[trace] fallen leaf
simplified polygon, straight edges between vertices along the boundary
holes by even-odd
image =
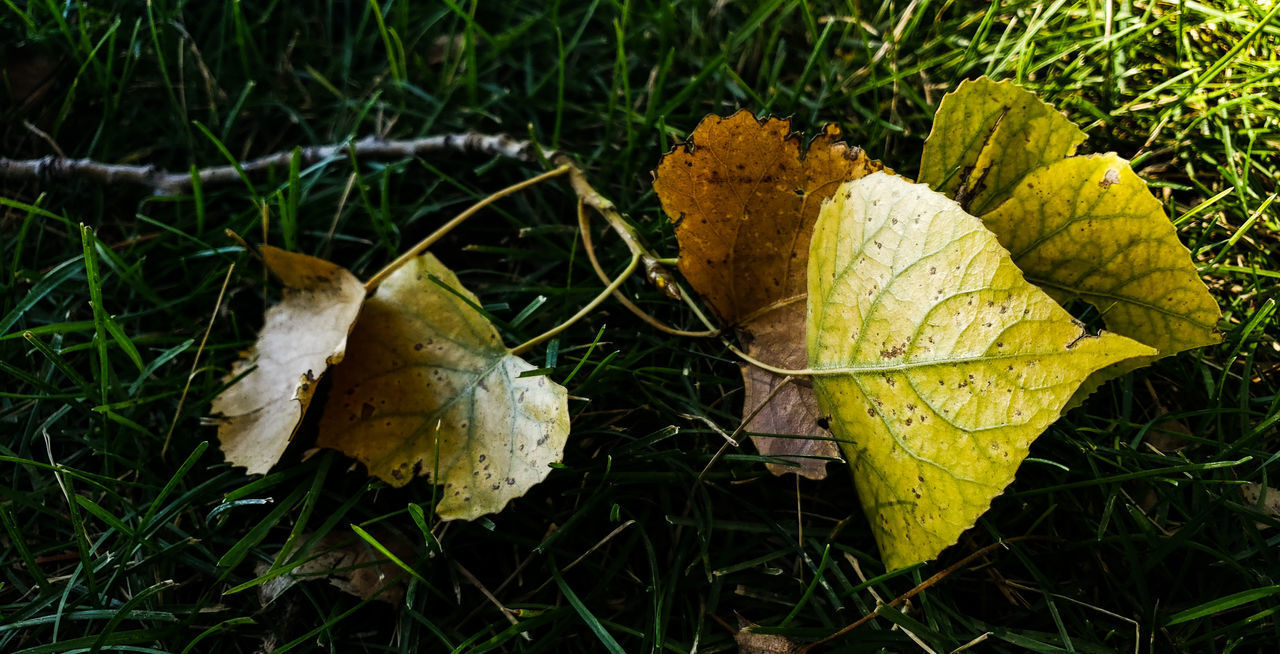
[[[233,365],[227,381],[245,375],[213,400],[210,411],[219,424],[218,433],[227,462],[247,469],[248,474],[264,474],[275,464],[286,449],[311,400],[315,387],[328,366],[342,361],[351,329],[366,294],[363,285],[349,271],[321,259],[262,245],[261,252],[265,265],[286,285],[281,302],[266,311],[264,325],[254,346]]]
[[[261,606],[269,604],[297,582],[318,579],[328,579],[332,585],[349,594],[364,599],[374,599],[398,606],[403,596],[407,572],[351,530],[339,533],[331,532],[322,537],[303,556],[304,561],[288,572],[271,578],[258,587],[258,595]],[[379,543],[403,562],[412,561],[413,548],[405,538],[379,529],[375,532]],[[296,558],[300,548],[311,540],[311,534],[304,534],[297,539],[298,548],[289,554],[287,558]],[[268,573],[271,565],[263,561],[255,571],[260,575]]]
[[[1161,357],[1220,341],[1216,326],[1221,311],[1195,269],[1189,250],[1181,243],[1162,206],[1124,160],[1113,154],[1074,157],[1053,162],[1024,176],[1006,202],[980,218],[998,237],[1028,279],[1062,303],[1078,298],[1098,308],[1107,329],[1155,347]],[[1131,361],[1108,374],[1115,377],[1150,361]]]
[[[680,249],[679,270],[723,322],[737,329],[748,354],[781,368],[804,368],[804,299],[809,242],[819,208],[841,183],[884,168],[866,157],[862,150],[839,142],[839,127],[829,124],[802,154],[800,135],[791,133],[790,121],[772,118],[760,122],[745,110],[728,117],[707,116],[691,134],[687,143],[664,156],[655,174],[654,187],[667,214],[673,219]],[[793,472],[815,480],[826,476],[826,459],[838,457],[838,451],[817,420],[821,417],[809,387],[792,383],[781,390],[746,426],[751,431],[784,437],[752,435],[760,453],[792,462],[767,466],[775,474]],[[743,367],[745,387],[744,418],[766,399],[783,378],[757,368]]]
[[[997,238],[958,204],[925,186],[880,173],[844,185],[821,211],[810,247],[808,350],[817,397],[850,464],[860,498],[887,567],[895,569],[933,558],[968,529],[1012,480],[1031,443],[1059,414],[1078,386],[1094,371],[1121,360],[1154,354],[1151,348],[1116,334],[1091,335],[1045,292],[1027,282]]]
[[[1257,509],[1274,518],[1280,518],[1280,490],[1254,482],[1247,482],[1240,487],[1241,494],[1245,504]],[[1255,525],[1259,529],[1269,528],[1270,524],[1259,522]]]
[[[801,645],[795,641],[783,635],[771,634],[759,634],[751,631],[751,627],[744,627],[735,633],[735,640],[739,648],[739,654],[794,654],[800,651]]]
[[[1080,298],[1097,308],[1107,329],[1156,348],[1157,357],[1130,360],[1097,372],[1081,388],[1070,405],[1075,406],[1105,382],[1165,356],[1221,341],[1215,326],[1221,314],[1163,208],[1125,161],[1114,154],[1069,157],[1086,136],[1064,116],[1012,82],[994,82],[986,78],[964,82],[942,101],[922,156],[921,181],[952,197],[993,231],[1029,279],[1062,303]]]
[[[955,91],[945,95],[935,116],[932,129],[923,149],[919,181],[955,199],[971,214],[980,215],[1003,202],[1023,176],[1040,166],[1072,155],[1087,136],[1057,110],[1011,81],[996,82],[985,77],[961,83]]]
[[[512,499],[521,495],[548,475],[550,464],[560,460],[569,430],[566,390],[543,375],[520,377],[536,367],[509,353],[495,327],[476,309],[478,298],[461,286],[456,276],[430,253],[417,257],[388,277],[367,301],[353,333],[347,359],[333,370],[333,386],[319,426],[317,445],[341,451],[367,465],[370,474],[398,487],[420,474],[445,488],[436,512],[443,519],[469,519],[499,511]]]

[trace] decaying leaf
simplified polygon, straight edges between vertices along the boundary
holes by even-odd
[[[1028,282],[993,234],[954,202],[924,186],[882,173],[844,184],[820,214],[811,245],[808,290],[808,353],[818,398],[852,468],[861,503],[870,520],[886,566],[893,569],[934,558],[976,520],[1012,480],[1032,441],[1053,421],[1087,375],[1117,361],[1154,354],[1153,349],[1117,334],[1090,335],[1046,293]]]
[[[404,595],[404,583],[409,574],[350,529],[324,535],[303,556],[304,561],[286,573],[273,577],[258,587],[259,602],[265,607],[297,582],[318,579],[328,579],[332,585],[349,594],[364,599],[377,599],[397,606]],[[404,537],[378,530],[378,543],[402,561],[411,562],[414,549]],[[255,571],[260,575],[270,571],[270,564],[262,562]],[[304,546],[313,537],[304,533],[297,541],[297,546]],[[296,550],[288,556],[297,557]]]
[[[735,633],[735,640],[739,648],[739,654],[794,654],[800,651],[802,646],[792,639],[782,635],[753,633],[750,626],[742,628]]]
[[[1280,518],[1280,490],[1254,482],[1248,482],[1239,487],[1244,504],[1257,508],[1266,514],[1274,518]],[[1270,524],[1259,522],[1255,524],[1258,529],[1270,528]]]
[[[673,219],[680,248],[679,270],[722,321],[738,330],[748,353],[780,368],[804,368],[804,298],[809,242],[819,208],[841,183],[884,168],[857,148],[839,142],[839,128],[831,124],[801,152],[801,136],[790,133],[790,121],[773,118],[758,122],[749,112],[741,111],[729,117],[707,116],[690,135],[689,142],[664,156],[656,172],[654,186],[666,213]],[[817,423],[820,416],[809,387],[801,382],[781,389],[747,426],[753,432],[778,434],[791,437],[752,436],[761,453],[793,461],[797,465],[769,465],[774,474],[793,472],[814,479],[825,477],[826,458],[839,456],[829,434]],[[744,417],[767,398],[782,378],[760,369],[745,367]]]
[[[342,361],[351,329],[366,294],[363,285],[347,270],[318,258],[265,246],[260,250],[265,264],[286,285],[281,302],[268,310],[256,344],[233,367],[227,380],[245,375],[213,400],[211,412],[219,421],[218,434],[227,462],[246,468],[249,474],[264,474],[281,458],[310,402],[317,382],[329,365]]]
[[[333,370],[333,386],[320,424],[317,445],[341,451],[367,465],[369,473],[399,487],[420,473],[443,487],[443,497],[435,511],[443,519],[469,519],[497,511],[546,477],[551,463],[560,460],[569,430],[566,390],[544,376],[520,377],[534,367],[509,352],[493,325],[475,308],[480,303],[433,254],[419,256],[387,278],[367,301],[352,336],[347,359]]]
[[[996,82],[984,76],[964,83],[944,97],[935,116],[932,130],[924,145],[919,181],[955,199],[972,215],[980,215],[1003,201],[1024,175],[1041,166],[1073,154],[1087,136],[1056,109],[1010,81]]]

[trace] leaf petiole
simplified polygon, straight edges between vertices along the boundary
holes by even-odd
[[[394,272],[407,263],[424,252],[432,245],[453,229],[485,207],[497,200],[549,179],[563,175],[575,169],[572,165],[566,163],[550,171],[509,186],[494,193],[474,204],[406,251],[370,278],[365,284],[366,291],[373,291]]]
[[[599,294],[590,302],[570,318],[553,328],[511,349],[510,354],[519,356],[530,349],[560,333],[590,313],[612,294],[634,273],[641,259],[640,253],[633,252],[630,262],[624,270]]]

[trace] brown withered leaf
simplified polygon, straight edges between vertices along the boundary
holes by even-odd
[[[268,310],[256,344],[232,368],[227,380],[245,375],[213,400],[210,412],[219,423],[218,434],[227,462],[247,469],[248,474],[264,474],[275,464],[286,449],[311,400],[316,385],[328,366],[343,360],[348,337],[365,297],[365,288],[349,271],[321,259],[268,246],[260,247],[264,263],[286,286],[281,302]]]
[[[1280,490],[1254,482],[1247,482],[1241,486],[1240,491],[1246,505],[1259,510],[1273,518],[1280,517]],[[1268,523],[1261,522],[1254,523],[1259,530],[1271,527]]]
[[[820,206],[843,183],[885,168],[860,149],[841,143],[839,127],[829,124],[802,153],[802,136],[791,132],[789,120],[773,118],[760,121],[744,110],[726,118],[710,115],[699,124],[686,143],[664,156],[655,174],[654,187],[668,216],[673,220],[680,249],[679,270],[722,321],[736,329],[749,355],[781,368],[805,368],[805,297],[809,243]],[[748,431],[779,436],[752,435],[760,453],[787,460],[795,465],[769,464],[770,471],[779,475],[791,472],[816,480],[825,477],[826,458],[839,458],[839,451],[826,430],[811,388],[794,382],[778,392],[747,425]],[[783,378],[758,368],[744,367],[744,418],[765,400]]]
[[[794,654],[800,651],[803,646],[784,635],[754,633],[757,626],[738,615],[739,628],[734,635],[739,654]]]
[[[758,634],[744,628],[735,634],[735,640],[739,647],[739,654],[793,654],[800,651],[801,646],[791,639],[782,635]]]
[[[397,605],[403,597],[408,573],[351,530],[325,534],[302,557],[302,562],[286,573],[273,577],[258,587],[259,602],[265,607],[297,582],[318,579],[328,579],[331,584],[344,592],[362,599],[374,599]],[[413,548],[405,537],[383,530],[373,530],[377,542],[402,561],[412,562]],[[288,558],[297,558],[298,550],[309,542],[313,536],[302,535]],[[258,575],[270,573],[270,564],[264,562],[255,570]]]

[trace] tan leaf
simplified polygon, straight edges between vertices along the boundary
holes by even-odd
[[[735,633],[735,640],[739,647],[739,654],[794,654],[800,651],[801,646],[793,640],[785,636],[773,634],[760,634],[752,632],[749,628],[744,628]]]
[[[550,464],[560,460],[569,430],[566,390],[544,376],[520,377],[535,367],[510,353],[492,324],[477,310],[478,298],[461,286],[456,276],[431,254],[417,257],[388,277],[367,301],[352,336],[348,358],[334,369],[333,387],[319,427],[318,446],[339,450],[367,465],[370,473],[395,486],[405,486],[414,475],[424,475],[445,488],[436,512],[443,519],[470,519],[497,511],[547,476]]]
[[[792,639],[782,635],[756,633],[755,629],[759,626],[738,615],[737,619],[739,627],[734,634],[735,640],[739,647],[739,654],[794,654],[800,651],[802,646]]]
[[[264,246],[260,249],[265,264],[286,286],[281,302],[268,310],[256,344],[233,367],[227,380],[249,373],[214,399],[210,410],[219,423],[218,434],[226,460],[252,474],[265,474],[279,459],[287,447],[311,399],[316,384],[329,365],[342,361],[352,325],[360,310],[365,294],[364,286],[346,269],[314,257]]]
[[[1254,482],[1247,482],[1240,487],[1241,494],[1245,504],[1258,509],[1274,518],[1280,518],[1280,490]],[[1269,528],[1270,524],[1260,522],[1256,523],[1257,529]]]
[[[748,353],[768,363],[785,368],[805,368],[804,332],[806,279],[809,243],[819,208],[841,183],[884,168],[866,157],[861,149],[838,142],[840,130],[829,124],[802,154],[800,135],[790,133],[790,121],[772,118],[759,122],[749,112],[741,111],[729,117],[708,116],[694,129],[687,144],[662,157],[653,183],[664,209],[674,222],[680,249],[679,270],[721,319],[738,330]],[[811,457],[837,458],[839,450],[828,440],[829,436],[819,424],[812,392],[807,386],[794,386],[781,391],[748,425],[750,431],[789,435],[797,438],[753,438],[763,454],[792,460],[798,465],[769,465],[774,474],[793,472],[814,479],[825,477],[825,460]],[[746,389],[744,416],[765,399],[782,379],[763,370],[744,370]]]

